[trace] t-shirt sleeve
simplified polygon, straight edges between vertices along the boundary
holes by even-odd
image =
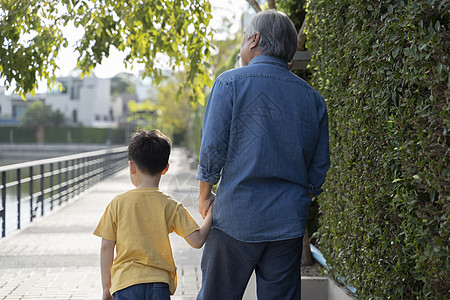
[[[117,224],[116,219],[116,214],[114,202],[116,202],[113,200],[107,207],[96,228],[93,234],[105,239],[112,241],[116,241]]]
[[[190,234],[196,230],[200,228],[198,225],[190,214],[181,203],[177,203],[174,208],[174,215],[172,219],[171,226],[171,230],[183,238]]]

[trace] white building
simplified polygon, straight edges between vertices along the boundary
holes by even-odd
[[[104,79],[98,78],[94,75],[80,79],[79,74],[73,74],[77,76],[61,77],[57,79],[62,86],[62,91],[57,86],[46,94],[36,94],[34,98],[27,95],[27,101],[23,101],[18,95],[5,95],[4,90],[0,89],[0,124],[7,125],[20,125],[20,119],[24,114],[27,106],[34,100],[42,100],[46,105],[50,105],[53,111],[59,110],[65,117],[67,125],[82,125],[88,127],[117,127],[119,119],[123,119],[123,105],[119,105],[111,99],[111,86],[110,79]]]
[[[46,104],[51,106],[53,111],[58,110],[65,115],[67,124],[72,125],[82,124],[83,126],[94,127],[112,127],[116,126],[113,118],[114,114],[112,110],[111,101],[111,90],[110,79],[104,79],[98,78],[93,75],[79,80],[79,76],[67,77],[63,77],[57,78],[63,88],[61,92],[57,87],[52,91],[47,94]]]

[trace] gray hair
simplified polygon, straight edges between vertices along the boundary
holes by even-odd
[[[256,33],[260,33],[260,38],[258,46],[259,51],[264,54],[277,57],[285,60],[289,62],[292,60],[297,49],[297,33],[294,24],[285,13],[274,10],[268,10],[257,13],[252,19],[245,33],[246,37],[250,38]]]

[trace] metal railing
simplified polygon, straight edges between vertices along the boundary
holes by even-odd
[[[45,212],[53,210],[99,182],[109,177],[127,166],[127,147],[119,147],[111,149],[95,151],[16,164],[0,167],[1,184],[0,189],[1,201],[0,214],[2,233],[1,237],[5,237],[6,233],[21,228],[23,223],[32,222],[38,216],[44,216]],[[28,209],[23,209],[24,205],[28,205]]]

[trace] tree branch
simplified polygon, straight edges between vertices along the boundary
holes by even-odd
[[[298,33],[298,41],[297,50],[299,51],[303,50],[306,40],[306,34],[304,32],[306,22],[306,18],[305,18],[300,29]]]
[[[268,0],[267,3],[268,1],[268,5],[269,9],[277,9],[276,2],[276,0]]]
[[[257,13],[262,11],[257,1],[255,0],[247,0],[247,1],[250,5],[255,11]]]

